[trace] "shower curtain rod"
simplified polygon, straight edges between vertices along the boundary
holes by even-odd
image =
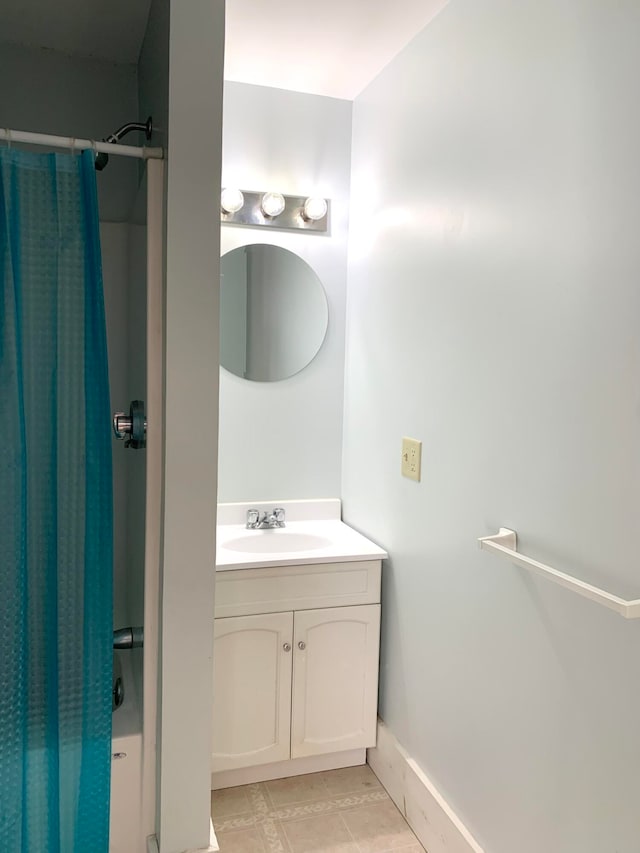
[[[0,128],[0,139],[9,142],[24,143],[75,150],[86,149],[92,149],[97,152],[141,159],[164,159],[164,150],[159,147],[138,147],[79,138],[67,137],[36,133]]]

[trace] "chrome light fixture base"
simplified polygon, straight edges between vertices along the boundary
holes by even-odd
[[[275,216],[266,216],[262,209],[262,199],[266,193],[253,191],[241,190],[245,202],[239,210],[232,212],[227,212],[221,207],[221,224],[255,227],[269,227],[278,229],[325,233],[329,230],[330,203],[327,198],[327,213],[321,218],[316,220],[305,218],[304,207],[309,197],[284,195],[285,204],[284,209],[281,213]]]

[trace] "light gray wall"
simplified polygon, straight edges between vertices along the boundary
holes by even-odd
[[[169,91],[166,276],[165,474],[164,487],[161,665],[161,681],[159,841],[160,853],[179,853],[187,849],[207,848],[209,841],[215,563],[217,471],[218,385],[216,368],[219,355],[219,277],[220,235],[219,202],[221,152],[224,27],[224,0],[170,0]],[[197,113],[198,125],[194,131],[193,118]]]
[[[137,74],[135,65],[120,65],[101,60],[67,55],[50,50],[0,43],[0,126],[20,130],[94,139],[102,139],[127,121],[136,120],[138,116]],[[97,173],[97,182],[101,221],[127,222],[137,187],[137,163],[130,158],[112,157],[106,169]]]
[[[568,0],[560,4],[547,0],[453,0],[355,101],[343,482],[346,519],[388,548],[391,558],[384,571],[381,713],[395,735],[430,776],[490,853],[636,853],[640,834],[640,687],[636,678],[640,627],[477,549],[476,538],[506,526],[518,531],[520,550],[630,598],[640,595],[636,519],[640,496],[639,414],[640,410],[640,244],[636,236],[640,209],[639,118],[634,106],[640,65],[640,8],[634,0]],[[401,435],[424,440],[422,483],[400,478]]]
[[[271,243],[293,251],[309,263],[324,284],[329,304],[329,329],[322,349],[308,368],[287,380],[266,383],[245,381],[221,369],[220,392],[219,500],[226,501],[335,497],[339,495],[342,428],[347,231],[351,132],[351,102],[238,83],[225,83],[223,131],[223,184],[250,190],[274,190],[289,194],[324,195],[332,200],[331,234],[324,235],[222,226],[222,253],[249,243]]]

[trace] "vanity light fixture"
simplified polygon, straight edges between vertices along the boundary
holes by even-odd
[[[264,215],[272,218],[280,215],[285,210],[285,199],[283,195],[276,192],[267,192],[262,196],[261,205],[261,209]]]
[[[310,197],[305,200],[302,211],[303,218],[307,221],[317,221],[322,219],[326,216],[328,208],[327,202],[324,198],[318,197]]]
[[[236,213],[241,210],[244,204],[244,195],[240,190],[233,188],[224,188],[221,193],[221,208],[223,213],[230,214]]]
[[[228,187],[221,192],[221,224],[251,227],[267,227],[284,230],[325,233],[329,230],[330,208],[330,200],[318,196],[286,195],[272,191],[258,191],[244,190]]]

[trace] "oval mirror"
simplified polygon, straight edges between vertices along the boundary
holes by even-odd
[[[256,381],[271,381],[284,379],[297,373],[311,362],[323,344],[328,324],[328,305],[324,289],[318,277],[307,263],[290,251],[269,244],[253,244],[234,249],[221,257],[220,319],[220,349],[222,366],[237,376]]]

